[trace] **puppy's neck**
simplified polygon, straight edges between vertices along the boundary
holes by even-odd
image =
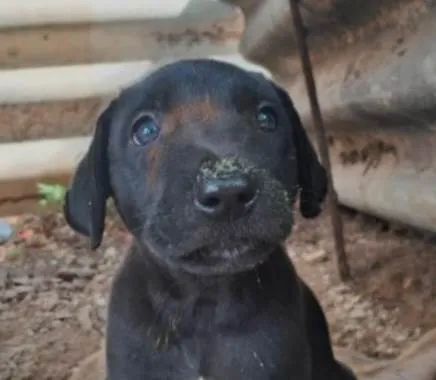
[[[194,294],[201,296],[213,295],[211,293],[217,294],[221,291],[232,287],[235,283],[239,287],[243,284],[248,287],[253,286],[257,288],[260,282],[270,279],[268,275],[271,268],[284,261],[288,260],[285,252],[281,245],[276,246],[267,260],[250,270],[234,273],[211,275],[194,274],[186,271],[181,268],[173,267],[158,259],[135,241],[131,248],[130,256],[132,261],[135,262],[136,268],[142,272],[142,277],[149,285],[158,287],[161,291],[165,289],[178,289],[177,294],[181,297],[187,296],[191,297]],[[148,277],[143,277],[146,272]]]
[[[135,286],[131,294],[136,303],[147,304],[152,308],[160,320],[172,323],[171,319],[176,318],[179,322],[196,320],[195,330],[210,329],[212,325],[236,326],[251,316],[258,313],[271,302],[271,295],[283,294],[283,288],[289,280],[289,267],[290,263],[283,249],[279,246],[273,251],[268,259],[257,267],[248,271],[234,274],[215,276],[207,276],[195,275],[169,268],[155,260],[148,252],[144,252],[140,246],[134,244],[124,264],[124,270],[129,273],[129,282]],[[189,329],[194,326],[185,326]],[[196,318],[191,317],[195,314]]]

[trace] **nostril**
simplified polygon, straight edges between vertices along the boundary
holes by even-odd
[[[220,205],[221,201],[218,197],[214,196],[208,196],[210,197],[205,197],[201,200],[201,204],[206,207],[213,208],[217,207]]]
[[[245,191],[247,192],[242,192],[237,195],[237,201],[242,204],[247,204],[251,202],[255,197],[256,196],[256,192],[254,191]]]

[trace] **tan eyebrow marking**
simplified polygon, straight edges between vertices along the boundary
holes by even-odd
[[[213,121],[218,119],[221,112],[217,106],[210,101],[209,96],[204,99],[189,102],[185,102],[169,110],[164,117],[163,124],[164,133],[168,134],[173,132],[177,126],[184,122],[193,122],[204,123]]]

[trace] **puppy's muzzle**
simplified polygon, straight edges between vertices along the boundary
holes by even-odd
[[[242,217],[252,210],[258,198],[259,188],[256,180],[249,172],[239,165],[224,165],[224,167],[219,167],[223,160],[216,165],[201,169],[194,190],[194,201],[196,209],[203,214],[215,218],[229,218],[234,219]]]

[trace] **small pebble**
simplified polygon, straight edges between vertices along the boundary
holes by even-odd
[[[312,252],[307,252],[303,254],[303,258],[306,262],[314,264],[315,263],[317,263],[325,261],[328,259],[328,256],[326,251],[322,249],[317,250]]]
[[[92,325],[91,314],[91,309],[89,305],[87,305],[79,310],[77,313],[77,318],[79,322],[81,327],[86,331],[88,331],[92,330],[93,324]]]
[[[55,308],[59,301],[58,295],[57,294],[53,292],[53,293],[48,294],[43,298],[41,300],[41,306],[44,310],[48,311],[52,311]]]
[[[0,219],[0,244],[2,244],[8,241],[12,236],[14,231],[13,230],[12,226],[3,219]]]

